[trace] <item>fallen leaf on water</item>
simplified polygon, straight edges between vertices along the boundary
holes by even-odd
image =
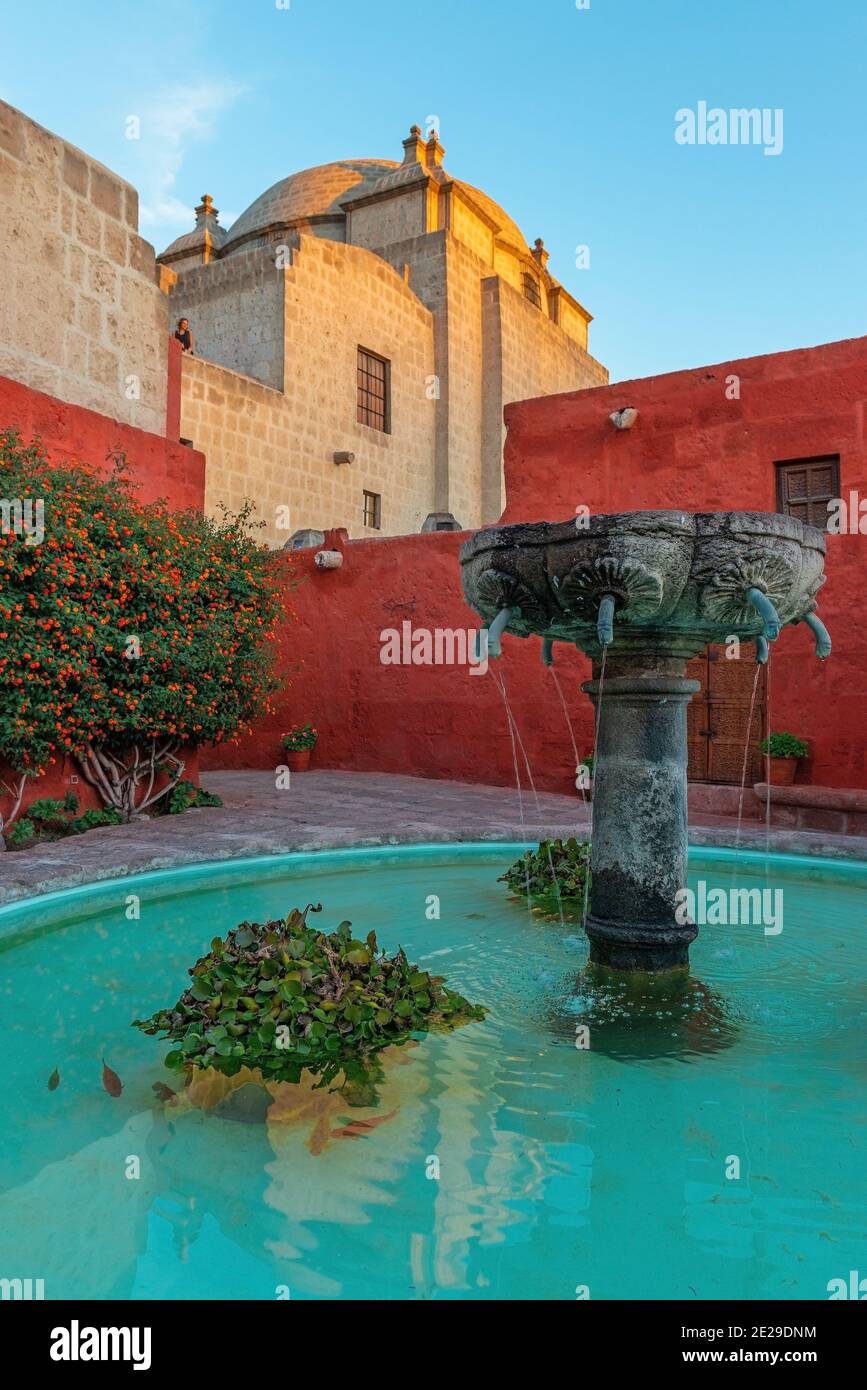
[[[50,1092],[56,1090],[60,1082],[60,1075],[59,1070],[55,1068],[48,1080],[47,1086]]]
[[[331,1138],[357,1138],[364,1137],[368,1132],[391,1119],[398,1113],[400,1106],[386,1115],[379,1117],[373,1117],[369,1119],[359,1119],[351,1122],[341,1128],[331,1131]]]
[[[108,1094],[115,1098],[120,1096],[123,1088],[122,1083],[118,1075],[103,1060],[102,1082],[104,1088]]]

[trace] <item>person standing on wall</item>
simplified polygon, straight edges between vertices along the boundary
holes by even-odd
[[[193,354],[193,336],[189,326],[189,321],[185,318],[181,318],[178,323],[174,336],[181,344],[183,351],[188,353]]]

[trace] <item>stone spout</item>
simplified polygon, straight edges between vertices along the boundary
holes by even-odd
[[[762,620],[764,627],[764,637],[769,641],[777,640],[781,627],[781,622],[775,607],[767,595],[756,587],[751,587],[747,589],[747,596]]]
[[[814,634],[816,655],[823,660],[830,656],[832,649],[830,636],[824,624],[815,612],[811,612],[805,615],[804,621]]]
[[[606,648],[613,640],[613,624],[615,608],[615,596],[607,593],[601,598],[597,622],[597,634],[600,645]]]
[[[488,655],[493,658],[498,658],[501,654],[501,648],[500,639],[501,635],[508,625],[513,611],[510,607],[503,607],[488,628]]]

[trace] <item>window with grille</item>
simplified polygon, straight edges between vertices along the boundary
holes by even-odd
[[[359,346],[357,366],[357,421],[384,432],[390,432],[390,362],[360,347]]]
[[[364,490],[363,495],[363,514],[365,527],[379,530],[381,526],[381,495]]]
[[[827,502],[840,496],[840,461],[838,455],[783,462],[777,463],[777,503],[779,511],[822,529],[826,528],[828,517]]]
[[[524,272],[523,277],[523,282],[524,296],[536,307],[541,309],[542,305],[541,291],[538,281],[535,276],[528,272]]]

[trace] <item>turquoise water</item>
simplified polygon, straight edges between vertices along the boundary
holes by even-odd
[[[691,984],[628,992],[586,974],[586,941],[575,925],[534,919],[495,882],[519,847],[464,846],[295,856],[142,876],[0,910],[0,992],[7,1095],[0,1188],[0,1276],[44,1278],[46,1299],[574,1299],[585,1288],[592,1299],[827,1298],[827,1281],[864,1268],[867,969],[864,910],[867,867],[773,857],[770,881],[784,891],[784,930],[772,936],[755,926],[705,927],[692,951]],[[130,1021],[174,1000],[210,938],[243,920],[278,916],[310,901],[322,901],[324,928],[350,917],[360,938],[373,928],[389,951],[398,945],[491,1013],[486,1021],[399,1051],[387,1065],[377,1110],[351,1111],[341,1097],[312,1096],[288,1123],[244,1124],[197,1108],[178,1115],[154,1100],[152,1082],[178,1083],[161,1065],[166,1046],[129,1027]],[[735,878],[726,851],[694,853],[689,884],[765,886],[764,858],[742,855]],[[118,1100],[101,1089],[103,1057],[124,1081]],[[358,1138],[345,1129],[358,1115],[383,1120]],[[140,921],[125,917],[130,893],[141,896]],[[590,1025],[590,1049],[576,1047],[576,1027]],[[46,1088],[56,1066],[61,1084]]]

